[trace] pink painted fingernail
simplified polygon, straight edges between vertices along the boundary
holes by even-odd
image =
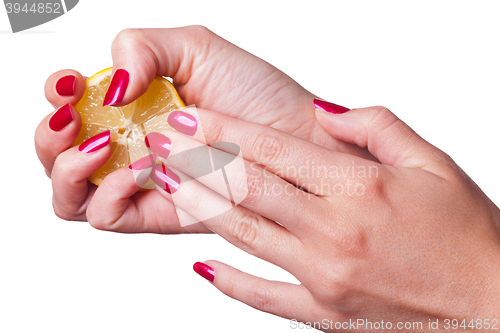
[[[164,135],[156,132],[148,133],[145,139],[145,143],[148,148],[155,154],[156,154],[162,158],[165,159],[168,157],[171,151],[171,140]]]
[[[193,266],[193,270],[201,276],[211,282],[214,282],[215,273],[213,268],[205,264],[200,262],[196,262]]]
[[[127,167],[131,170],[143,170],[147,168],[152,166],[155,163],[156,159],[156,155],[154,154],[150,154],[139,159],[131,164]]]
[[[104,147],[110,143],[110,130],[103,132],[92,137],[87,140],[81,144],[78,148],[80,152],[89,153],[94,152]]]
[[[329,113],[336,114],[342,114],[350,110],[348,108],[332,103],[317,99],[314,99],[314,104],[315,108],[320,109]]]
[[[129,74],[126,70],[122,69],[118,69],[113,76],[107,92],[104,99],[103,106],[114,105],[122,101],[129,83]]]
[[[182,111],[173,111],[168,117],[167,121],[170,126],[176,130],[184,134],[192,136],[196,133],[197,127],[197,122],[195,117],[189,114]]]
[[[180,185],[180,179],[178,175],[168,168],[162,164],[156,164],[153,169],[153,171],[151,175],[151,179],[160,187],[164,190],[169,193],[175,193],[179,189]]]
[[[66,104],[57,110],[57,112],[53,115],[49,121],[49,127],[54,131],[59,131],[68,125],[73,119],[71,108],[69,104]]]
[[[57,93],[61,96],[73,96],[75,88],[76,78],[74,75],[69,75],[61,78],[57,81],[56,85],[56,89]]]

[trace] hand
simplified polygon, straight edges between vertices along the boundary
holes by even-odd
[[[205,28],[196,26],[176,29],[127,29],[118,34],[112,45],[113,69],[126,69],[129,73],[130,81],[125,93],[114,105],[126,105],[144,93],[155,75],[171,76],[185,104],[212,109],[231,116],[273,127],[295,136],[335,150],[374,159],[366,150],[332,138],[318,124],[314,116],[313,95],[275,67],[222,39]],[[71,106],[70,111],[62,110],[72,118],[69,124],[53,130],[49,124],[55,112],[47,116],[36,129],[35,142],[37,153],[47,173],[52,178],[54,193],[53,202],[55,214],[66,220],[87,220],[97,228],[122,232],[155,232],[160,233],[209,232],[200,225],[180,229],[173,206],[159,207],[157,193],[138,193],[133,178],[124,170],[108,176],[99,188],[87,183],[86,178],[105,163],[110,153],[110,147],[106,147],[92,155],[82,154],[75,148],[70,148],[78,133],[81,123],[79,115]],[[59,109],[67,103],[74,106],[84,94],[84,79],[79,72],[64,69],[49,77],[44,91],[49,102]],[[135,221],[132,225],[125,224],[126,216]]]
[[[368,149],[381,163],[327,149],[268,127],[239,120],[207,110],[189,111],[201,126],[192,138],[177,132],[169,131],[154,136],[152,150],[166,137],[171,140],[172,154],[163,162],[169,167],[155,166],[153,179],[166,199],[190,214],[180,223],[189,224],[198,220],[236,246],[249,253],[284,268],[300,281],[300,285],[266,280],[240,271],[217,261],[195,264],[194,269],[229,296],[265,312],[304,322],[320,322],[324,331],[335,331],[332,325],[361,319],[373,322],[391,322],[395,330],[398,322],[421,322],[425,330],[430,320],[440,319],[441,329],[445,319],[467,320],[500,318],[498,307],[500,299],[500,211],[446,154],[426,142],[387,109],[379,107],[349,110],[346,114],[332,114],[319,110],[315,111],[319,122],[333,137]],[[230,142],[239,145],[243,157],[232,157],[244,166],[226,173],[233,197],[248,196],[232,209],[224,187],[216,177],[198,177],[200,162],[195,149],[204,142]],[[217,146],[226,153],[211,148],[213,157],[231,153],[222,145]],[[371,331],[369,327],[361,326],[358,330]],[[184,158],[174,158],[180,152]]]

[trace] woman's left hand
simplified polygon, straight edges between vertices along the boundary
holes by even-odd
[[[207,110],[184,110],[192,116],[181,113],[173,125],[191,136],[172,131],[147,134],[151,151],[170,150],[170,155],[163,162],[168,166],[154,165],[151,176],[166,198],[190,215],[179,216],[180,223],[186,225],[199,221],[231,243],[249,253],[279,266],[291,273],[300,281],[300,285],[271,281],[256,277],[216,261],[196,264],[194,268],[225,294],[260,310],[304,322],[321,322],[325,331],[335,330],[335,322],[363,324],[360,320],[375,322],[391,322],[392,328],[399,322],[422,322],[424,330],[435,319],[466,319],[499,319],[500,290],[498,277],[500,272],[500,211],[446,154],[425,141],[387,109],[379,107],[349,110],[346,114],[331,114],[317,109],[319,123],[335,138],[368,149],[382,164],[347,154],[335,152],[268,127],[236,119]],[[187,133],[181,121],[196,118],[198,125],[196,133]],[[212,146],[210,155],[204,140]],[[357,326],[361,330],[370,331],[369,327]]]

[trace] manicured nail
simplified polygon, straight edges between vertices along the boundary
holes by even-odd
[[[132,170],[143,170],[147,168],[152,166],[155,162],[156,160],[156,156],[155,154],[151,154],[141,158],[129,165],[129,169]]]
[[[57,110],[57,112],[53,115],[49,121],[49,127],[54,131],[59,131],[68,125],[73,119],[71,108],[69,104],[66,104]]]
[[[214,269],[211,267],[205,264],[200,262],[196,262],[193,266],[193,270],[201,276],[208,280],[208,281],[213,282],[214,280]]]
[[[171,151],[171,140],[164,135],[156,132],[148,133],[145,139],[145,143],[148,148],[154,153],[161,157],[161,158],[166,159],[169,155]]]
[[[197,123],[196,118],[189,114],[182,111],[173,111],[168,117],[167,121],[170,126],[174,129],[184,134],[192,136],[196,133],[197,127]]]
[[[342,114],[350,110],[348,108],[332,103],[317,99],[314,99],[314,104],[315,108],[334,114]]]
[[[110,130],[103,132],[94,136],[90,138],[86,141],[81,144],[78,148],[80,152],[89,153],[96,151],[104,147],[109,144],[111,136],[110,135]]]
[[[153,171],[151,175],[151,179],[160,187],[164,190],[169,193],[175,193],[179,189],[180,185],[180,179],[178,175],[168,168],[162,164],[156,164],[153,169]]]
[[[76,78],[74,75],[69,75],[61,78],[57,81],[56,85],[56,89],[57,93],[61,96],[73,96],[75,88]]]
[[[129,83],[129,74],[126,70],[122,69],[118,69],[115,73],[112,79],[107,92],[104,99],[103,106],[114,105],[122,101]]]

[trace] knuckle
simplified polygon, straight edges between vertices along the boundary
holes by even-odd
[[[265,165],[269,165],[273,164],[277,161],[285,156],[286,152],[285,144],[284,139],[281,135],[274,134],[262,133],[255,138],[254,145],[254,149],[252,149],[255,155],[255,159],[257,163]]]
[[[348,268],[344,265],[330,263],[327,265],[321,265],[321,267],[311,267],[314,274],[309,277],[311,280],[315,281],[317,287],[314,292],[317,299],[322,301],[339,305],[345,304],[349,296],[353,294],[351,292],[357,276]]]
[[[189,191],[189,194],[185,197],[189,197],[189,201],[185,202],[185,206],[182,207],[183,210],[190,213],[193,217],[199,216],[203,216],[203,214],[199,214],[203,209],[202,205],[204,197],[203,198],[202,192],[198,191]]]
[[[232,219],[231,220],[228,225],[228,231],[231,238],[248,250],[252,250],[256,248],[255,247],[258,235],[258,230],[260,222],[258,217],[255,216],[250,213],[246,213],[238,218]]]
[[[202,119],[203,121],[203,133],[209,142],[224,142],[225,140],[224,129],[225,131],[225,121],[221,120],[221,118],[217,119],[217,120],[212,117],[206,117]]]
[[[257,204],[262,194],[262,184],[261,179],[257,172],[252,169],[250,170],[245,170],[246,174],[242,177],[235,177],[235,188],[236,192],[240,195],[246,194],[245,197],[245,203],[248,205],[253,206]]]
[[[60,208],[54,200],[53,199],[52,204],[54,213],[58,218],[69,221],[73,220],[73,215],[71,214],[65,209]]]
[[[132,28],[129,28],[122,30],[118,33],[113,42],[114,47],[122,45],[133,45],[143,40],[144,34],[143,30],[142,29]]]
[[[71,161],[67,158],[65,154],[59,154],[55,159],[52,174],[57,174],[59,178],[60,178],[66,182],[70,183],[74,182],[75,168],[73,161]]]
[[[272,290],[260,284],[254,284],[249,291],[249,299],[252,306],[253,307],[261,311],[268,312],[273,312],[275,301],[275,297]]]
[[[109,214],[107,209],[101,206],[95,206],[99,204],[93,201],[92,201],[87,208],[86,213],[86,218],[90,225],[94,228],[99,230],[108,231],[115,231],[121,228],[118,222],[120,218],[114,218]]]
[[[110,173],[105,177],[100,186],[102,186],[106,187],[106,191],[109,193],[120,193],[122,190],[123,185],[123,181],[120,176],[120,175],[115,172],[114,173]]]
[[[86,216],[89,223],[92,227],[98,230],[109,231],[116,230],[117,228],[116,221],[114,220],[112,221],[106,218],[104,214],[100,214],[93,209],[89,206],[89,210],[88,208]]]
[[[185,43],[186,53],[196,57],[200,59],[206,59],[212,54],[218,50],[220,50],[220,45],[221,39],[214,33],[204,26],[200,25],[195,25],[182,28],[185,39]]]
[[[368,124],[372,127],[377,128],[381,131],[390,127],[395,123],[400,121],[398,117],[385,107],[381,106],[374,106],[373,109],[373,114]]]
[[[382,180],[382,177],[378,174],[378,170],[376,176],[368,176],[356,179],[356,181],[354,185],[354,189],[353,193],[357,196],[361,198],[362,200],[366,200],[370,198],[375,198],[379,199],[384,197],[385,188],[385,184]]]
[[[186,28],[190,30],[189,31],[195,35],[212,35],[213,33],[211,30],[206,27],[202,25],[193,25]]]
[[[107,225],[103,218],[101,214],[98,213],[98,210],[94,209],[93,208],[93,203],[91,202],[88,207],[87,211],[86,212],[86,216],[87,220],[92,227],[99,230],[107,230]]]
[[[346,254],[350,257],[360,257],[366,252],[367,248],[367,242],[366,235],[358,230],[350,229],[337,234],[335,238],[335,246],[338,250],[344,254]]]
[[[88,210],[86,215],[89,223],[92,227],[98,230],[102,230],[104,231],[108,230],[107,227],[107,225],[104,220],[100,216],[95,214],[90,210]]]
[[[339,225],[329,225],[326,230],[326,234],[330,244],[332,244],[332,248],[342,256],[346,256],[352,258],[359,258],[364,256],[367,252],[369,248],[368,241],[366,233],[361,226],[351,224],[347,225],[343,225],[339,227]]]
[[[209,29],[202,25],[193,25],[184,28],[189,46],[194,47],[200,52],[205,53],[203,52],[208,52],[207,46],[211,44],[214,39],[216,35]]]
[[[326,299],[330,303],[341,305],[347,303],[347,300],[351,293],[352,288],[349,286],[349,282],[347,282],[345,277],[340,275],[335,278],[330,277],[328,278],[324,278],[323,288],[319,288],[321,296],[319,297]]]

